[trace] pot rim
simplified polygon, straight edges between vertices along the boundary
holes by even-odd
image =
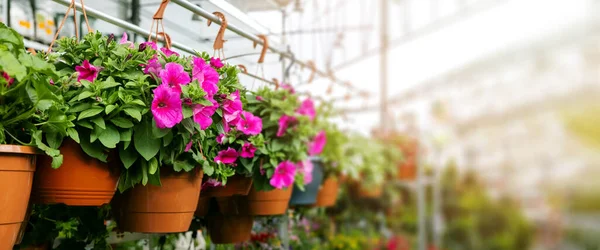
[[[27,146],[8,144],[0,144],[0,153],[4,153],[23,154],[37,154],[38,152],[37,148],[33,146]]]

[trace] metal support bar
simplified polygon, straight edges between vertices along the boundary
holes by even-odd
[[[101,12],[89,7],[86,7],[86,12],[89,16],[94,17],[112,24],[118,27],[132,31],[136,33],[147,37],[151,35],[151,34],[148,30],[132,24],[128,22],[111,16]],[[171,43],[172,47],[176,48],[191,54],[195,54],[194,50],[186,46],[176,42],[172,41]],[[53,1],[65,6],[70,6],[71,2],[67,0],[53,0]],[[75,5],[77,10],[81,11],[81,4],[76,2]],[[154,36],[156,35],[152,34]]]

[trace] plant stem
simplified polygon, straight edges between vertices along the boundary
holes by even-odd
[[[10,133],[9,132],[5,130],[4,132],[7,134],[16,141],[20,144],[23,145],[27,145],[29,144],[25,143],[22,142]]]

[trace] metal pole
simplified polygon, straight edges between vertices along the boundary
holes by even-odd
[[[126,21],[116,18],[94,9],[86,6],[86,12],[89,16],[94,17],[112,24],[118,27],[126,29],[142,35],[147,37],[151,34],[148,30],[132,24]],[[171,42],[172,47],[176,48],[191,54],[195,54],[194,50],[186,46],[175,42]],[[69,6],[71,2],[68,0],[53,0],[53,1],[65,6]],[[76,2],[75,5],[78,10],[81,11],[81,4]]]
[[[380,5],[381,24],[380,37],[381,42],[380,53],[380,109],[380,124],[381,132],[386,133],[388,126],[386,117],[388,114],[387,90],[388,80],[388,54],[387,56],[389,42],[388,31],[388,20],[389,22],[388,13],[388,0],[381,0]]]
[[[425,195],[426,185],[427,185],[424,179],[424,173],[422,161],[422,153],[424,150],[421,144],[417,144],[416,162],[417,170],[417,178],[416,188],[417,194],[417,205],[418,227],[417,225],[418,233],[418,250],[425,250],[427,241],[426,232],[426,199]],[[423,134],[419,131],[420,138],[425,138]]]

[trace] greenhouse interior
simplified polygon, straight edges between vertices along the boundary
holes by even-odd
[[[109,0],[0,0],[0,243],[0,250],[108,250],[292,249],[321,250],[600,250],[600,115],[600,11],[600,0]]]

